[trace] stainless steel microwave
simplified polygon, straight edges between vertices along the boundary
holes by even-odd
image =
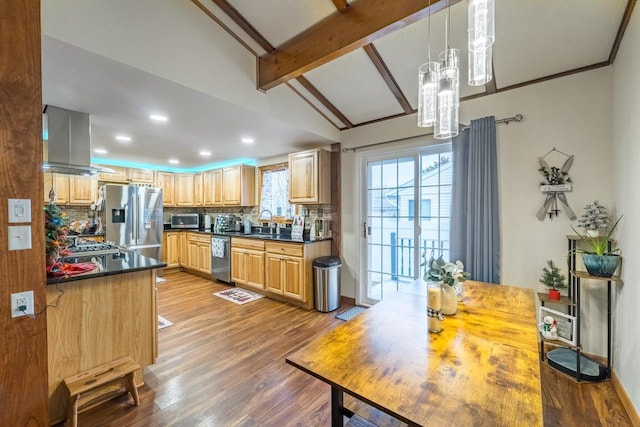
[[[171,214],[171,228],[182,229],[198,229],[200,226],[200,215],[196,213],[191,214]]]

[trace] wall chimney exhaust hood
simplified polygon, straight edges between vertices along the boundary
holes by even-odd
[[[109,168],[91,167],[90,158],[91,147],[90,140],[90,114],[65,109],[58,107],[47,105],[44,110],[44,121],[48,137],[48,159],[43,164],[43,170],[47,172],[74,175],[81,175],[88,176],[97,174],[101,172],[114,172]]]

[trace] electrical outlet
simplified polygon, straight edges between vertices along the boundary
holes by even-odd
[[[18,317],[26,315],[34,315],[34,298],[33,291],[26,291],[24,292],[11,294],[11,313],[12,317]]]

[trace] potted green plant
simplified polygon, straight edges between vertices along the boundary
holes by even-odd
[[[559,290],[567,287],[565,282],[566,278],[552,260],[547,260],[547,266],[542,269],[543,273],[539,280],[539,282],[549,287],[549,300],[559,300],[561,296],[561,291]]]
[[[572,227],[573,231],[583,240],[589,245],[589,249],[578,248],[574,251],[581,253],[584,265],[588,273],[593,276],[600,277],[611,277],[619,265],[620,259],[619,248],[609,250],[611,238],[615,229],[622,218],[621,215],[614,224],[606,232],[604,236],[592,237],[580,234],[576,229]],[[570,251],[569,256],[573,255],[573,251]]]
[[[594,202],[585,206],[584,211],[581,217],[578,221],[578,227],[585,228],[588,237],[599,237],[599,229],[606,229],[610,224],[610,217],[606,207],[600,204],[597,199]]]
[[[444,261],[441,254],[436,260],[432,252],[431,257],[420,265],[428,267],[423,277],[425,281],[441,282],[442,286],[442,314],[448,315],[452,315],[456,313],[458,300],[457,291],[462,292],[462,289],[456,289],[460,283],[465,281],[470,274],[464,271],[464,264],[459,260],[454,263]]]

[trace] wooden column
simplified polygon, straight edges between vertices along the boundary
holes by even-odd
[[[43,198],[42,147],[41,53],[40,0],[0,0],[0,153],[0,231],[0,360],[0,426],[48,426],[46,314],[40,314],[33,319],[28,317],[11,318],[10,305],[10,294],[30,290],[34,291],[36,313],[44,308],[45,299],[44,215],[41,202]],[[7,202],[9,198],[31,199],[31,224],[16,224],[32,226],[32,248],[27,250],[8,251],[8,229]]]

